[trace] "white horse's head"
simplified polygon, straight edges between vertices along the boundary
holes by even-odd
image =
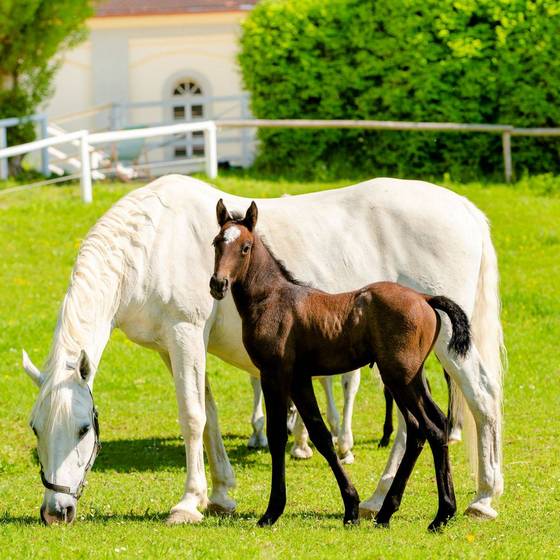
[[[96,411],[90,386],[92,379],[92,368],[86,353],[82,350],[76,363],[65,362],[49,368],[48,373],[42,373],[31,361],[24,350],[23,355],[23,368],[39,388],[39,394],[32,412],[30,424],[37,437],[37,451],[41,469],[41,477],[45,490],[43,501],[40,511],[41,519],[47,524],[58,522],[70,523],[74,520],[77,509],[77,503],[84,485],[86,475],[97,455],[99,448],[99,434]]]

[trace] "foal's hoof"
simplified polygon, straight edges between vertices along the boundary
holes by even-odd
[[[375,527],[381,529],[388,529],[390,528],[390,524],[389,521],[376,521],[375,523]]]
[[[343,523],[345,527],[352,527],[356,526],[360,524],[360,520],[359,516],[357,517],[344,518]]]
[[[313,453],[312,449],[308,445],[302,446],[298,446],[294,443],[292,448],[290,454],[292,458],[300,460],[304,460],[308,459],[312,457]]]
[[[271,526],[276,522],[277,518],[278,517],[274,517],[267,514],[266,514],[261,517],[257,523],[257,526],[262,527],[266,527]]]
[[[197,510],[188,510],[178,509],[176,510],[172,510],[167,518],[166,523],[169,525],[192,524],[200,523],[203,519],[203,515]]]
[[[432,521],[428,527],[428,531],[432,533],[437,533],[442,531],[443,529],[447,524],[450,518],[451,517],[447,517],[443,519],[440,519],[437,518]]]
[[[492,520],[496,518],[498,514],[491,506],[480,502],[474,502],[469,505],[464,514],[477,519],[484,520]]]
[[[379,441],[379,442],[377,445],[377,447],[388,447],[389,443],[391,440],[391,436],[386,436],[388,437],[383,436]]]

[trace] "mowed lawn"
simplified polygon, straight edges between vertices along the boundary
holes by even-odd
[[[238,482],[233,494],[238,503],[237,515],[227,518],[208,517],[198,526],[165,526],[166,514],[182,495],[185,476],[184,457],[171,378],[156,354],[129,343],[119,331],[114,333],[101,362],[95,385],[103,449],[92,471],[73,526],[45,528],[39,522],[39,506],[43,496],[28,418],[37,391],[20,367],[22,347],[38,365],[46,358],[57,314],[80,242],[99,216],[132,187],[107,184],[95,186],[95,202],[87,207],[80,202],[76,185],[0,196],[0,555],[2,559],[32,557],[102,558],[115,557],[248,558],[560,558],[560,447],[558,443],[560,399],[560,197],[542,196],[525,187],[467,185],[451,187],[477,204],[490,217],[502,275],[503,319],[510,362],[505,382],[504,496],[496,503],[500,514],[494,522],[479,522],[461,515],[475,492],[462,445],[452,446],[452,465],[460,514],[443,533],[434,535],[425,531],[438,506],[430,451],[427,446],[411,478],[400,511],[395,514],[389,530],[375,528],[370,521],[350,530],[342,527],[342,505],[337,486],[324,460],[317,454],[308,462],[287,461],[288,501],[285,514],[273,529],[257,529],[255,524],[267,503],[270,469],[269,453],[246,450],[252,395],[247,375],[210,356],[208,370],[220,413],[221,427]],[[384,411],[380,386],[369,370],[364,370],[354,418],[356,463],[347,468],[363,499],[373,492],[389,451],[377,448]],[[300,184],[226,176],[215,181],[225,191],[255,197],[304,192],[346,184]],[[431,359],[429,375],[437,398],[446,407],[445,385],[436,361]]]

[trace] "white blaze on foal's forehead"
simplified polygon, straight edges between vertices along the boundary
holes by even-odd
[[[223,239],[226,244],[227,244],[234,241],[240,236],[241,232],[239,228],[235,226],[232,226],[226,230],[223,235]]]

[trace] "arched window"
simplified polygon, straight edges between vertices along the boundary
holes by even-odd
[[[189,122],[199,120],[204,120],[206,111],[203,99],[203,91],[201,86],[193,79],[188,78],[179,80],[173,88],[172,95],[173,102],[172,111],[174,121],[184,121]],[[177,143],[174,144],[174,156],[177,158],[200,156],[204,156],[204,139],[202,131],[197,131],[177,136]]]

